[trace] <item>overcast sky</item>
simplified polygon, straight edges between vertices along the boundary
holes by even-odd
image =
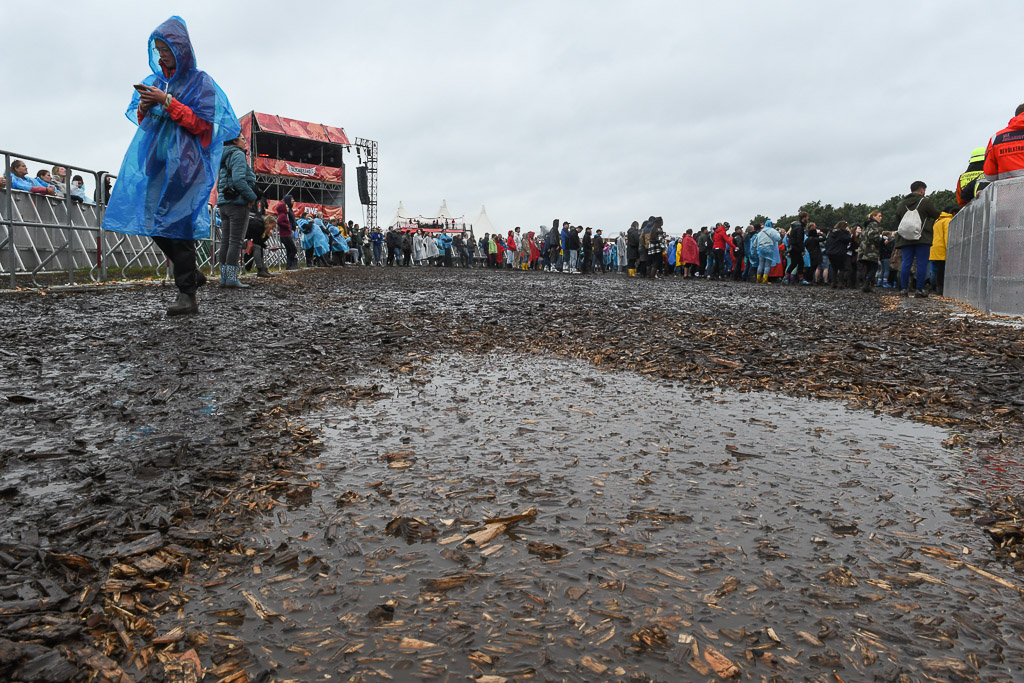
[[[409,212],[432,215],[444,198],[453,214],[475,218],[483,204],[497,228],[534,227],[557,218],[618,231],[634,220],[661,214],[672,233],[722,220],[744,224],[758,212],[776,218],[806,201],[879,203],[921,178],[933,189],[953,188],[973,149],[1005,125],[1024,96],[1014,41],[1024,18],[1024,1],[961,2],[689,1],[392,2],[376,1],[313,3],[186,1],[162,4],[133,2],[19,3],[0,1],[5,59],[0,120],[0,149],[116,171],[134,130],[123,114],[135,83],[148,73],[146,45],[149,32],[174,12],[187,20],[198,62],[226,91],[238,116],[252,110],[344,127],[348,134],[380,141],[379,215],[387,223],[401,199]],[[348,190],[349,218],[361,219],[354,181]]]

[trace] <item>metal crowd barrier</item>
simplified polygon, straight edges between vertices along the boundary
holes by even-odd
[[[111,278],[127,280],[136,271],[168,278],[168,263],[149,237],[108,232],[101,228],[105,207],[104,189],[107,178],[117,178],[111,174],[93,171],[30,156],[0,150],[3,160],[6,185],[0,189],[0,281],[6,280],[11,288],[17,287],[20,277],[27,286],[42,287],[39,276],[50,276],[49,284],[53,284],[53,276],[67,275],[67,284],[75,284],[76,280],[103,281]],[[10,164],[15,159],[53,166],[64,166],[66,187],[70,191],[70,179],[75,175],[92,176],[99,203],[82,203],[72,199],[69,191],[62,197],[12,190]],[[199,240],[197,250],[199,267],[210,271],[217,244],[215,239]]]
[[[951,222],[949,228],[944,286],[945,295],[963,302],[986,313],[1024,316],[1024,178],[1014,178],[994,183],[986,187],[979,197],[957,214]]]

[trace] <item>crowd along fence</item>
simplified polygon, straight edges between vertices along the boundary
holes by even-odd
[[[107,232],[101,227],[106,206],[104,189],[108,179],[116,179],[115,175],[1,150],[4,166],[5,187],[0,188],[0,282],[14,288],[19,286],[38,287],[64,283],[72,284],[151,276],[168,277],[168,262],[149,237]],[[16,159],[51,166],[63,166],[66,170],[67,188],[73,175],[91,178],[96,191],[92,202],[79,202],[67,194],[62,197],[12,190],[10,163]],[[211,273],[219,241],[219,233],[215,226],[209,239],[197,241],[198,266]],[[284,266],[285,254],[276,235],[271,238],[266,259],[268,267]],[[215,211],[211,205],[211,224],[216,225]]]
[[[973,201],[955,216],[949,227],[944,285],[944,294],[988,314],[1024,316],[1024,178],[1014,178],[991,184]]]

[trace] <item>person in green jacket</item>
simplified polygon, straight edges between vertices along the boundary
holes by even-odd
[[[489,267],[493,268],[497,267],[497,244],[495,235],[490,235],[489,237],[485,236],[487,241],[488,257],[488,263]]]
[[[901,250],[901,269],[900,273],[901,295],[909,296],[910,275],[912,266],[916,263],[916,290],[915,295],[922,298],[927,297],[924,287],[927,277],[929,265],[929,254],[933,238],[933,224],[939,217],[939,212],[929,198],[925,196],[927,185],[922,181],[915,181],[910,188],[911,192],[897,205],[897,221],[900,222],[908,211],[915,210],[919,212],[922,226],[920,234],[915,240],[897,233],[894,248]]]

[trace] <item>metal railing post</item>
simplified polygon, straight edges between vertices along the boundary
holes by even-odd
[[[10,287],[13,290],[16,286],[16,280],[17,258],[15,238],[15,226],[13,220],[13,190],[10,165],[11,165],[10,155],[5,153],[4,158],[5,200],[6,207],[5,212],[8,230],[8,238],[9,258],[8,257]]]
[[[999,186],[994,182],[990,188],[991,193],[988,205],[988,219],[985,226],[986,236],[985,252],[986,256],[983,271],[985,280],[984,309],[986,315],[991,314],[992,308],[992,277],[993,267],[992,262],[994,257],[995,243],[995,237],[996,206]]]
[[[62,166],[65,170],[64,194],[65,210],[67,226],[67,238],[68,280],[69,285],[74,285],[74,268],[75,264],[74,251],[74,247],[72,237],[74,234],[73,221],[71,209],[71,196],[69,188],[70,183],[68,179],[71,169],[67,166]]]
[[[97,212],[99,220],[98,245],[98,253],[97,257],[99,261],[100,282],[105,282],[107,279],[107,260],[104,255],[105,243],[105,231],[103,226],[106,208],[106,199],[105,192],[108,173],[104,171],[99,173],[97,179],[96,196]]]

